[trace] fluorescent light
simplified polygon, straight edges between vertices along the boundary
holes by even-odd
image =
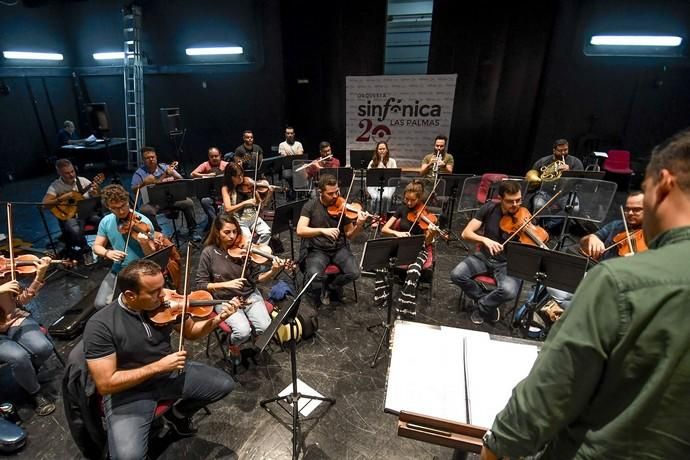
[[[209,55],[224,55],[239,54],[243,54],[243,47],[208,47],[206,48],[186,48],[186,54],[190,56]]]
[[[124,53],[123,51],[120,51],[116,52],[107,52],[93,53],[93,58],[96,60],[105,60],[120,59],[124,59]]]
[[[676,47],[681,45],[682,38],[678,36],[627,36],[605,35],[597,35],[591,37],[590,44],[595,45],[622,46],[657,46]]]
[[[3,56],[7,59],[15,59],[38,60],[54,60],[59,61],[63,60],[63,55],[58,53],[46,53],[34,52],[12,51],[3,51]]]

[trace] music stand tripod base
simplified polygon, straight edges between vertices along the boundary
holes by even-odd
[[[296,316],[302,298],[318,274],[314,274],[306,283],[291,305],[286,308],[282,309],[256,343],[259,353],[263,351],[281,324],[287,321],[290,327],[290,339],[288,343],[291,361],[291,383],[286,390],[292,388],[291,392],[284,394],[285,390],[278,396],[260,401],[260,406],[268,411],[273,412],[266,406],[275,402],[292,417],[292,437],[293,451],[292,458],[297,460],[303,442],[301,436],[300,411],[306,412],[306,408],[310,406],[309,414],[318,404],[314,405],[313,401],[328,402],[329,406],[335,404],[335,398],[300,393],[300,389],[310,390],[305,384],[299,385],[300,382],[297,377],[296,342],[297,329]],[[287,410],[281,402],[284,402],[291,406],[291,411]]]

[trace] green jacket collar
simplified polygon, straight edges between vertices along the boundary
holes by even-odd
[[[674,244],[678,242],[686,240],[690,240],[690,226],[684,226],[671,229],[664,232],[659,235],[653,240],[649,243],[649,249],[656,249],[670,244]]]

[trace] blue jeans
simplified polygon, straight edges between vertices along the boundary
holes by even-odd
[[[207,227],[209,229],[217,215],[217,209],[216,204],[214,199],[210,197],[203,197],[200,201],[202,207],[208,219]]]
[[[201,363],[191,361],[186,364],[184,373],[172,373],[167,378],[159,379],[156,385],[148,385],[143,389],[134,388],[117,394],[108,395],[103,398],[108,438],[109,451],[111,459],[141,459],[147,456],[149,432],[158,401],[182,399],[175,406],[176,411],[185,416],[189,417],[206,405],[222,399],[234,389],[235,383],[227,373]]]
[[[266,308],[264,300],[257,289],[245,299],[248,303],[245,308],[239,309],[224,321],[232,328],[231,343],[237,345],[245,342],[250,338],[253,326],[257,335],[261,335],[268,327],[271,323],[271,319]],[[220,313],[222,307],[216,306],[216,312]]]
[[[519,288],[519,280],[507,275],[507,263],[494,261],[486,258],[483,254],[477,253],[467,257],[451,271],[450,278],[452,282],[460,287],[466,295],[476,302],[481,314],[491,319],[499,305],[515,298]],[[480,274],[489,274],[497,281],[497,287],[488,293],[484,291],[478,282],[474,281],[473,277]]]
[[[334,277],[332,284],[335,288],[340,288],[360,277],[361,272],[349,247],[346,245],[334,252],[325,252],[311,247],[305,260],[305,281],[309,280],[314,273],[318,274],[311,286],[310,290],[311,294],[315,299],[319,299],[322,293],[323,283],[327,277],[324,273],[324,269],[330,264],[336,264],[340,269],[340,273]]]
[[[13,326],[4,334],[0,334],[0,362],[9,364],[16,382],[28,393],[32,395],[37,394],[40,388],[35,370],[52,355],[53,345],[40,328],[38,322],[27,316],[19,326]]]

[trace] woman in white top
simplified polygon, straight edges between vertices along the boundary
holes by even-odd
[[[372,158],[367,167],[368,169],[377,168],[397,168],[396,161],[392,158],[390,158],[390,153],[387,142],[382,141],[377,143]],[[388,210],[390,205],[390,201],[395,191],[395,187],[384,187],[382,198],[382,205],[379,210],[379,186],[368,186],[367,190],[372,199],[371,212],[385,214]]]

